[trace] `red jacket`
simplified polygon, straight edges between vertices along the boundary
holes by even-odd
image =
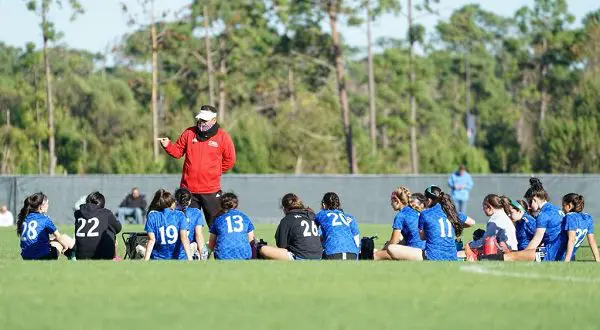
[[[221,175],[231,169],[234,165],[236,157],[235,150],[232,140],[228,133],[219,128],[216,135],[205,141],[200,141],[196,140],[195,126],[187,129],[180,136],[175,144],[171,143],[165,148],[166,152],[171,156],[178,159],[185,155],[185,160],[182,173],[181,186],[196,194],[205,194],[218,192],[221,188]]]

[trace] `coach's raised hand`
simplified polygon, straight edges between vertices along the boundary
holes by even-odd
[[[163,138],[158,138],[158,139],[163,147],[164,148],[165,148],[169,145],[170,141],[171,140],[167,137],[161,137]]]

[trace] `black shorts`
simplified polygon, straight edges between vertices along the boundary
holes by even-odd
[[[336,253],[338,254],[325,255],[324,253],[323,258],[323,259],[328,260],[356,260],[358,259],[358,255],[354,253]]]
[[[210,228],[211,225],[216,216],[221,209],[220,198],[223,192],[219,191],[220,192],[205,194],[192,194],[192,200],[190,206],[191,207],[197,208],[202,210],[208,227]]]

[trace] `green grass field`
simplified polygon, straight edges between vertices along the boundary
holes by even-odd
[[[18,242],[14,230],[2,229],[0,233],[0,329],[188,329],[192,328],[205,329],[409,329],[598,329],[600,323],[600,268],[593,262],[579,262],[568,265],[555,263],[506,263],[360,262],[281,262],[259,261],[237,262],[155,262],[145,263],[138,261],[114,262],[90,262],[61,260],[57,262],[25,262],[20,260]],[[381,245],[389,236],[389,225],[362,225],[363,235],[379,234]],[[258,226],[257,235],[273,243],[274,226]],[[581,247],[578,257],[582,260],[590,258],[589,248]],[[137,231],[142,227],[128,226],[126,231]],[[63,232],[72,233],[64,226]],[[470,230],[463,235],[470,237]]]

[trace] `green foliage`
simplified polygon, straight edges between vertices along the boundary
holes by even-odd
[[[410,173],[409,68],[408,44],[417,42],[423,49],[412,61],[417,79],[413,87],[418,107],[417,123],[420,168],[423,173],[443,173],[453,171],[459,163],[466,163],[472,172],[600,172],[600,48],[600,11],[591,12],[576,29],[565,0],[536,0],[531,7],[520,8],[512,18],[500,16],[471,4],[458,9],[429,32],[416,23],[406,36],[381,41],[373,59],[376,85],[377,131],[377,153],[373,154],[368,131],[368,85],[366,60],[357,53],[345,61],[353,136],[360,173]],[[208,99],[208,77],[203,25],[208,20],[217,105],[225,110],[221,125],[229,131],[237,147],[236,173],[338,173],[346,171],[344,136],[340,119],[331,35],[323,23],[327,20],[326,3],[295,0],[243,1],[210,1],[193,1],[186,18],[169,22],[157,21],[160,134],[175,140],[186,127],[194,125],[193,115]],[[183,162],[163,154],[158,162],[152,162],[150,100],[151,90],[149,25],[139,25],[131,34],[125,35],[116,50],[117,62],[108,68],[102,56],[51,44],[60,37],[49,20],[41,27],[49,43],[53,82],[59,172],[74,173],[178,173]],[[0,170],[4,173],[44,173],[48,166],[44,67],[41,52],[31,43],[20,49],[0,43]],[[367,1],[361,0],[337,0],[341,22],[350,25],[364,25]],[[40,15],[68,4],[74,15],[83,12],[78,0],[25,0],[28,9]],[[370,0],[371,19],[376,20],[384,14],[399,14],[406,2],[398,0]],[[477,133],[474,146],[468,145],[465,115],[474,115]],[[415,9],[435,13],[432,1],[414,1]],[[542,101],[545,101],[545,119],[541,122]],[[202,17],[206,5],[210,17]]]

